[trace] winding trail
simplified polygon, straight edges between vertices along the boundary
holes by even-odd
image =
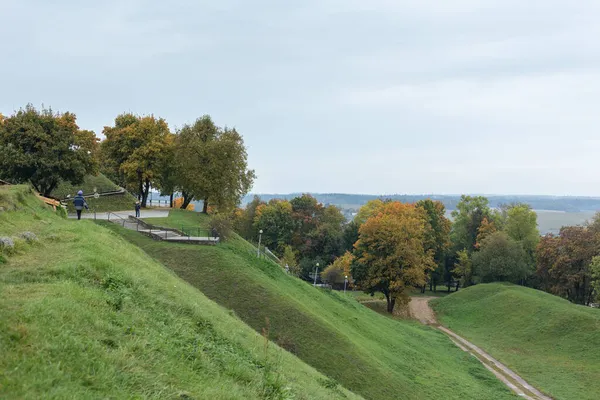
[[[448,329],[438,324],[435,318],[435,314],[429,305],[429,301],[435,297],[412,297],[409,303],[409,310],[411,317],[418,320],[422,323],[436,328],[448,335],[454,344],[462,350],[467,352],[475,357],[489,370],[499,379],[519,396],[529,400],[553,400],[545,395],[528,383],[521,377],[477,346]]]

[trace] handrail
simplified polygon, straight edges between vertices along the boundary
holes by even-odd
[[[110,218],[111,214],[119,218],[122,222],[122,226],[124,227],[126,220],[126,219],[117,214],[112,212],[109,212],[107,213],[108,221],[110,221]]]
[[[214,234],[210,229],[201,227],[196,225],[182,225],[181,228],[181,232],[186,236],[189,238],[193,236],[189,234],[195,231],[197,233],[196,237],[200,237],[200,232],[205,233],[206,237],[213,238],[217,238],[220,236]]]

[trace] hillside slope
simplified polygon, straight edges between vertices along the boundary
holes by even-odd
[[[431,303],[441,323],[476,344],[507,365],[539,389],[557,399],[600,399],[600,310],[575,305],[565,300],[543,292],[519,286],[495,283],[478,285],[464,289],[447,297],[435,300]]]
[[[173,399],[304,399],[357,398],[289,353],[269,343],[229,312],[220,307],[137,248],[110,231],[91,222],[61,219],[43,206],[26,187],[0,188],[0,238],[12,237],[14,247],[3,245],[0,263],[0,399],[74,398],[78,399],[97,398],[126,399],[137,398]],[[29,243],[19,236],[29,237]]]
[[[120,233],[220,304],[235,311],[238,316],[259,332],[269,318],[272,339],[308,363],[355,392],[372,399],[495,399],[512,398],[510,392],[474,359],[457,348],[440,332],[413,322],[400,322],[380,315],[364,307],[348,295],[316,289],[305,282],[287,275],[280,267],[256,256],[256,248],[238,237],[217,246],[193,246],[153,241],[137,233],[112,224],[111,229]],[[185,222],[200,224],[207,223],[204,215],[174,209],[167,220],[159,221],[164,225],[171,223],[174,228]]]
[[[96,191],[99,193],[115,191],[121,189],[103,174],[97,175],[87,175],[84,180],[80,185],[73,185],[67,182],[63,182],[52,192],[51,196],[62,200],[68,196],[74,197],[79,190],[82,190],[86,196],[92,194]],[[90,210],[99,212],[132,210],[136,200],[129,192],[107,196],[102,196],[97,199],[90,197],[86,199],[89,205]],[[69,212],[74,212],[73,205],[68,201]]]

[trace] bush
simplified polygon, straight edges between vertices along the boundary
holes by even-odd
[[[211,219],[209,224],[210,232],[212,236],[217,236],[223,241],[227,240],[231,236],[232,230],[232,222],[230,218],[222,214],[215,214]]]

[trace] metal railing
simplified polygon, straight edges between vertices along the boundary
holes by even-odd
[[[118,222],[124,227],[125,223],[127,220],[119,215],[115,213],[111,212],[108,212],[107,217],[108,217],[108,221],[111,221],[111,214],[119,219],[115,221],[119,221]],[[115,220],[115,218],[114,217],[113,220],[114,222]]]
[[[189,225],[191,226],[181,226],[180,232],[181,231],[183,235],[183,236],[187,236],[188,238],[193,237],[202,237],[213,238],[217,238],[219,237],[209,230],[208,229],[197,226],[193,226]]]

